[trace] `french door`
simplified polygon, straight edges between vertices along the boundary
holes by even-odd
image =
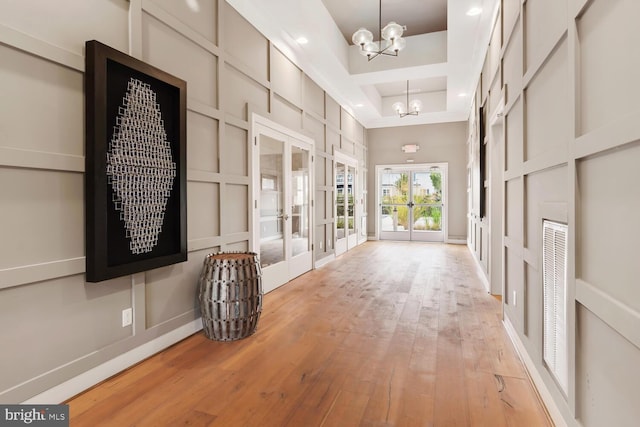
[[[335,245],[335,254],[337,256],[358,245],[357,224],[357,217],[360,213],[356,212],[357,190],[356,186],[357,180],[357,160],[349,156],[339,152],[334,153],[335,162],[334,166],[335,176],[335,234],[336,238]]]
[[[253,164],[254,172],[253,192],[254,196],[254,250],[258,251],[262,272],[263,291],[267,292],[312,269],[313,260],[312,251],[312,240],[311,183],[312,143],[277,129],[259,124],[254,124]]]
[[[378,194],[379,206],[378,217],[379,239],[443,242],[446,213],[445,209],[446,181],[446,165],[441,165],[427,165],[411,167],[401,166],[378,168]]]

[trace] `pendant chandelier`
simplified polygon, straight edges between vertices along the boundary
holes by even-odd
[[[404,27],[392,21],[382,28],[381,7],[382,0],[379,0],[379,38],[377,42],[373,42],[373,34],[368,30],[364,28],[360,28],[353,34],[352,39],[354,44],[360,46],[360,53],[368,58],[368,62],[381,55],[394,56],[398,56],[398,52],[402,50],[406,45],[406,40],[402,38]]]
[[[407,79],[406,90],[406,104],[400,101],[396,102],[392,105],[392,109],[400,116],[400,118],[410,115],[418,115],[422,108],[422,102],[418,99],[413,100],[409,104],[409,82]],[[407,110],[407,105],[409,110]]]

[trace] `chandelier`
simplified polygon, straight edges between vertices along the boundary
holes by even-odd
[[[360,53],[368,58],[368,62],[380,55],[398,56],[398,52],[402,50],[406,45],[406,40],[402,38],[404,27],[392,21],[382,28],[381,9],[382,0],[379,1],[379,38],[377,42],[373,42],[373,34],[368,30],[364,28],[360,28],[353,34],[352,39],[353,43],[360,46]]]
[[[400,118],[410,115],[415,115],[417,116],[422,108],[422,102],[418,99],[413,100],[409,104],[409,82],[407,79],[406,100],[406,104],[400,101],[396,102],[392,105],[392,109],[400,116]],[[409,111],[406,110],[408,105]]]

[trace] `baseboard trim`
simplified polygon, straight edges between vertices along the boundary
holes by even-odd
[[[486,291],[491,294],[491,286],[487,276],[482,267],[479,260],[476,257],[472,249],[467,245],[467,248],[471,254],[475,265],[478,276],[483,284],[483,287],[484,285]],[[467,243],[465,240],[465,244]]]
[[[330,255],[321,259],[315,261],[314,267],[317,268],[319,268],[329,263],[334,260],[336,259],[335,254],[331,254],[333,255]]]
[[[467,244],[467,240],[465,239],[448,239],[447,238],[446,243],[451,244],[458,244],[465,245]]]
[[[546,407],[547,411],[555,426],[560,427],[568,427],[568,426],[553,398],[551,393],[544,382],[537,369],[533,361],[526,350],[515,329],[508,317],[504,316],[503,323],[508,334],[515,347],[520,358],[523,362],[529,376],[533,382],[536,389]]]
[[[189,323],[114,358],[100,365],[26,400],[22,404],[50,404],[54,402],[62,402],[117,374],[141,361],[190,336],[202,329],[202,320],[199,318]]]

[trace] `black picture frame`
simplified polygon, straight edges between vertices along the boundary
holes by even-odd
[[[85,106],[86,118],[85,187],[86,225],[86,282],[96,282],[187,261],[186,131],[186,82],[152,66],[97,41],[86,41]]]

